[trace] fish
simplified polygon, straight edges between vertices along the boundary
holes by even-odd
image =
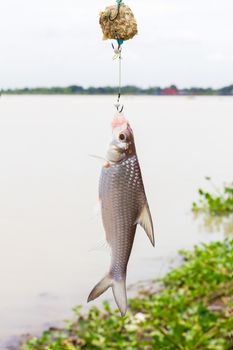
[[[92,289],[87,301],[89,302],[94,300],[104,293],[107,289],[111,287],[113,292],[114,298],[122,317],[124,317],[127,311],[127,304],[126,281],[127,267],[134,241],[136,230],[138,224],[142,226],[150,240],[152,245],[155,246],[154,232],[153,223],[145,191],[140,167],[136,151],[133,131],[128,121],[123,115],[119,113],[114,118],[112,122],[112,127],[113,139],[109,146],[106,157],[106,161],[102,168],[99,184],[99,197],[101,206],[102,220],[106,236],[107,242],[111,250],[111,262],[109,271],[105,277]]]

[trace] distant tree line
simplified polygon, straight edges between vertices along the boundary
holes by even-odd
[[[218,89],[207,88],[195,87],[180,89],[173,85],[164,88],[158,87],[141,88],[133,85],[129,85],[122,87],[122,93],[128,95],[155,95],[159,96],[170,95],[182,95],[186,96],[199,95],[222,95],[229,96],[233,95],[233,85],[228,86]],[[19,95],[26,94],[30,94],[35,95],[39,94],[46,95],[57,95],[61,94],[70,95],[110,95],[118,93],[118,87],[104,86],[106,87],[92,87],[84,88],[81,86],[76,85],[72,85],[67,87],[42,87],[34,88],[12,89],[1,90],[1,94],[15,94]]]

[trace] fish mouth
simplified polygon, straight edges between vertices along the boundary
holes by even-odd
[[[123,130],[127,129],[128,125],[129,127],[129,123],[128,121],[123,115],[119,114],[117,114],[114,118],[112,122],[112,130],[118,129],[119,131],[119,129]]]
[[[119,114],[117,114],[113,120],[112,123],[112,129],[114,136],[115,136],[117,140],[118,138],[121,133],[125,133],[129,138],[131,134],[133,134],[132,130],[128,121],[123,115]]]

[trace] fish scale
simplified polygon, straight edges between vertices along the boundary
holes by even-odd
[[[111,254],[112,258],[110,272],[113,278],[120,279],[125,277],[127,265],[131,251],[136,228],[136,221],[140,211],[146,202],[144,187],[141,178],[141,172],[136,154],[134,156],[116,165],[102,169],[100,181],[99,192],[101,203],[103,224],[105,229],[107,241],[111,248]]]

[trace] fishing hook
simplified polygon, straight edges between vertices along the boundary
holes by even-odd
[[[117,100],[117,103],[115,105],[116,108],[118,113],[122,113],[124,108],[124,107],[125,106],[120,104],[121,93],[119,92]]]
[[[121,113],[123,112],[124,106],[123,104],[120,110],[118,108],[118,112]]]
[[[117,110],[118,113],[122,113],[124,108],[124,105],[119,104],[121,103],[116,103],[115,106]]]

